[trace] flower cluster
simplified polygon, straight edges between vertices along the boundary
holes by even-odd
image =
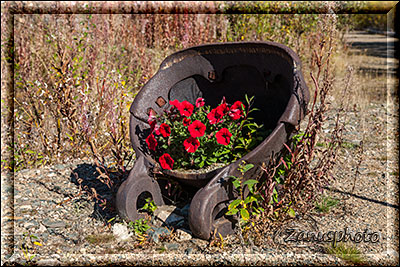
[[[210,106],[206,106],[204,98],[198,98],[194,105],[187,101],[183,101],[173,100],[169,102],[171,106],[160,116],[149,115],[148,122],[150,126],[150,133],[146,139],[146,141],[149,151],[158,162],[163,169],[195,168],[202,168],[217,163],[228,163],[243,155],[235,153],[235,149],[241,146],[235,147],[234,143],[238,140],[243,140],[243,126],[249,112],[249,104],[247,107],[240,101],[236,101],[232,105],[228,104],[224,97],[218,106],[212,109]]]

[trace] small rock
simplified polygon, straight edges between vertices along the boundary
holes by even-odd
[[[64,228],[66,225],[66,223],[62,221],[56,221],[44,220],[43,223],[43,225],[49,228]]]
[[[175,243],[168,243],[164,244],[164,245],[167,250],[177,250],[179,248],[179,244]]]
[[[176,225],[180,223],[183,223],[184,219],[185,218],[173,212],[178,209],[175,206],[163,205],[158,207],[157,208],[154,213],[154,216],[161,220],[164,223],[168,225]]]
[[[165,236],[170,234],[171,232],[167,228],[161,227],[151,227],[150,229],[145,232],[148,234],[150,240],[152,240],[156,243],[157,243],[161,242],[159,240],[160,236]]]
[[[24,224],[24,228],[28,230],[29,229],[36,226],[36,224],[32,222],[27,222]]]
[[[54,166],[54,169],[61,170],[59,169],[63,169],[67,166],[60,164],[58,164]]]
[[[43,259],[38,261],[35,263],[39,266],[57,266],[61,265],[61,262],[55,259]]]
[[[20,205],[20,210],[31,210],[32,208],[32,206],[30,205],[22,205],[21,207]]]
[[[387,255],[394,258],[398,258],[399,257],[399,253],[396,251],[392,249],[388,249],[386,252]]]
[[[187,255],[191,254],[193,250],[193,248],[187,248],[184,253]]]
[[[192,238],[191,234],[183,230],[179,229],[177,229],[176,232],[176,238],[178,242],[187,241],[192,239]]]
[[[129,239],[133,234],[134,233],[130,233],[127,227],[128,226],[126,226],[122,224],[117,223],[115,224],[114,224],[112,228],[114,236],[117,240],[118,241],[125,241]]]

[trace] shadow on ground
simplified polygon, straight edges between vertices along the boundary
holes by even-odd
[[[70,180],[73,183],[89,196],[94,205],[92,217],[106,222],[118,215],[115,203],[118,190],[123,181],[127,179],[129,172],[121,173],[114,172],[109,168],[104,169],[92,164],[83,163],[78,165],[71,173]],[[156,180],[158,181],[164,201],[165,205],[174,205],[181,208],[188,204],[195,193],[196,193],[197,189],[188,186],[180,185],[178,183],[171,180],[160,177]],[[107,185],[107,181],[109,181],[109,186]]]
[[[368,73],[379,76],[384,75],[396,75],[397,72],[396,53],[398,53],[399,40],[396,36],[379,34],[371,34],[367,32],[355,32],[347,35],[347,43],[354,53],[359,54],[380,58],[386,60],[370,67],[360,67],[359,70],[363,73]]]
[[[379,57],[386,58],[393,58],[395,55],[395,50],[398,44],[398,38],[390,38],[384,35],[372,35],[368,33],[359,33],[359,36],[365,36],[365,38],[357,38],[349,42],[351,47],[352,48],[361,50],[365,52],[369,56]]]
[[[127,173],[118,173],[114,172],[109,168],[100,168],[93,164],[83,163],[85,164],[79,164],[72,172],[70,177],[71,181],[90,197],[94,203],[94,209],[92,215],[94,218],[107,221],[116,216],[117,215],[117,211],[115,207],[115,196],[120,185],[127,177]]]

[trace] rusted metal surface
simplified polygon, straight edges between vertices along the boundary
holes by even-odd
[[[199,46],[180,51],[166,58],[162,63],[159,70],[148,82],[137,95],[130,109],[130,137],[137,157],[137,161],[127,180],[123,183],[117,195],[117,207],[122,216],[131,220],[137,219],[139,215],[135,209],[138,196],[142,191],[149,191],[158,203],[162,203],[160,191],[155,180],[148,174],[150,167],[157,164],[151,157],[144,139],[149,135],[149,127],[147,120],[149,112],[160,114],[170,107],[169,100],[186,100],[194,104],[197,97],[203,97],[210,106],[217,106],[224,95],[228,103],[243,99],[245,94],[255,97],[254,106],[261,110],[253,116],[257,122],[274,131],[253,150],[237,161],[225,167],[202,174],[179,173],[172,171],[164,171],[165,175],[180,182],[200,188],[192,199],[189,214],[189,224],[194,235],[209,240],[211,232],[216,229],[223,235],[230,233],[234,227],[236,218],[224,215],[229,202],[237,197],[227,177],[231,175],[239,175],[237,168],[243,160],[258,166],[280,151],[295,127],[305,115],[309,98],[309,92],[300,69],[301,63],[296,54],[285,45],[269,42],[242,42],[240,43],[223,43]],[[257,167],[246,173],[245,179],[261,176],[261,169]]]

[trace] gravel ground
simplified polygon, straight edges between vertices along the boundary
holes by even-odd
[[[365,264],[390,265],[398,263],[398,216],[399,210],[398,193],[398,100],[389,89],[387,100],[367,103],[362,109],[355,109],[347,112],[348,120],[344,137],[346,146],[341,150],[334,172],[335,183],[324,193],[339,200],[330,212],[324,213],[313,211],[306,217],[299,217],[283,226],[281,231],[274,240],[276,244],[242,248],[234,236],[228,237],[224,248],[210,246],[210,242],[194,238],[182,241],[174,234],[158,243],[136,243],[132,238],[125,241],[117,240],[112,229],[103,222],[116,214],[103,213],[99,204],[80,193],[73,171],[86,178],[87,185],[93,186],[100,195],[111,200],[112,194],[98,179],[99,175],[91,162],[78,161],[40,168],[22,170],[11,176],[2,175],[2,264],[21,264],[26,262],[22,249],[23,245],[28,243],[26,235],[34,234],[42,246],[34,245],[35,250],[29,249],[30,255],[36,255],[31,264],[44,265],[103,265],[107,264],[130,265],[267,265],[309,264],[328,265],[348,265],[349,262],[324,252],[328,243],[285,242],[285,229],[295,228],[299,231],[310,231],[324,233],[335,231],[367,232],[374,236],[374,241],[350,242],[362,253]],[[327,116],[326,133],[333,125],[335,108]],[[362,161],[359,167],[360,174],[355,178],[355,168],[359,159],[360,143],[362,139]],[[397,81],[388,77],[388,85]],[[12,202],[6,200],[13,195]]]

